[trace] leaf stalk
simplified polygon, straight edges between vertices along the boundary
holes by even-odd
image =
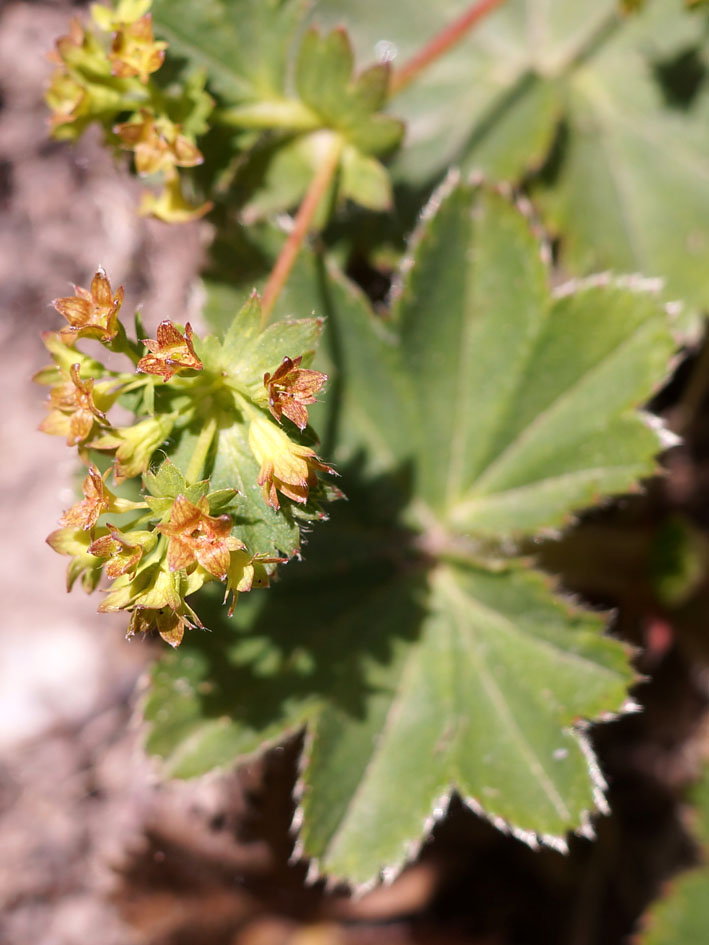
[[[304,240],[310,229],[318,207],[332,180],[339,164],[342,148],[342,141],[339,135],[333,135],[330,146],[323,158],[310,184],[296,216],[293,228],[284,244],[263,292],[261,320],[262,328],[266,324],[274,306],[288,278]]]
[[[388,96],[393,97],[409,85],[425,69],[463,39],[468,32],[482,19],[502,4],[506,0],[477,0],[455,20],[433,37],[400,68],[392,74]]]

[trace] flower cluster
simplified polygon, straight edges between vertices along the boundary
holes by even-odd
[[[206,131],[206,118],[214,103],[204,89],[204,79],[198,76],[188,81],[178,94],[170,94],[156,85],[153,77],[163,64],[167,42],[155,40],[150,12],[151,0],[119,0],[114,9],[94,3],[91,8],[92,28],[85,29],[77,18],[72,20],[67,35],[61,37],[49,57],[57,66],[45,96],[51,111],[52,134],[58,138],[76,140],[90,123],[96,122],[103,126],[108,143],[133,153],[136,172],[142,177],[162,176],[162,188],[159,193],[145,192],[140,211],[170,222],[180,222],[201,216],[211,208],[210,203],[192,204],[185,198],[179,169],[193,167],[202,163],[202,155],[196,144],[196,136]],[[116,121],[127,114],[127,120]]]
[[[183,328],[167,319],[159,323],[155,338],[130,340],[120,319],[124,288],[114,291],[104,270],[98,269],[88,289],[75,287],[73,296],[57,299],[52,303],[67,324],[43,336],[53,362],[38,373],[34,380],[49,387],[48,413],[40,428],[46,433],[63,436],[88,466],[82,486],[82,498],[66,511],[47,541],[54,550],[71,558],[66,578],[69,590],[78,579],[88,592],[108,580],[100,612],[126,611],[130,614],[129,635],[155,628],[168,643],[178,645],[188,627],[203,626],[187,598],[208,582],[222,582],[231,615],[239,594],[266,585],[275,566],[285,560],[277,538],[257,537],[254,548],[236,522],[266,520],[276,512],[322,518],[317,499],[329,495],[318,474],[335,472],[299,439],[308,422],[308,409],[327,378],[322,373],[301,367],[303,355],[280,357],[280,367],[263,373],[262,361],[268,338],[280,339],[278,332],[260,334],[255,322],[243,325],[244,344],[232,337],[229,345],[210,337],[200,340],[188,322]],[[116,370],[80,350],[78,343],[85,339],[98,344],[130,361],[127,371]],[[233,469],[235,443],[242,444],[232,482],[221,473],[219,488],[213,488],[207,473],[216,467]],[[117,403],[135,415],[131,424],[114,425],[110,409]],[[294,438],[283,427],[284,418],[295,425]],[[247,345],[259,336],[256,353]],[[254,488],[243,488],[249,476]]]

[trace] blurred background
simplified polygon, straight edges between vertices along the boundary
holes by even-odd
[[[355,945],[359,943],[456,943],[563,942],[570,945],[627,941],[645,906],[674,872],[697,859],[685,822],[683,793],[707,751],[707,620],[709,597],[706,547],[709,428],[706,418],[706,354],[691,347],[656,406],[679,417],[687,432],[687,444],[667,455],[668,478],[640,496],[596,513],[568,540],[541,549],[542,561],[595,603],[620,605],[614,629],[645,650],[638,669],[654,675],[640,693],[645,712],[599,728],[595,740],[611,784],[612,816],[599,823],[599,841],[574,840],[569,858],[549,850],[534,853],[454,803],[420,857],[395,884],[352,902],[343,891],[308,882],[307,864],[292,863],[291,792],[297,773],[298,743],[286,745],[232,773],[185,784],[162,784],[157,768],[142,753],[135,709],[153,643],[122,638],[123,620],[96,616],[96,600],[64,591],[65,563],[43,541],[73,497],[74,463],[60,440],[38,433],[45,393],[30,378],[48,360],[39,334],[59,324],[50,299],[68,294],[71,282],[86,286],[100,263],[114,286],[125,285],[127,309],[141,305],[147,327],[195,310],[193,283],[210,238],[205,222],[171,227],[136,216],[138,186],[88,132],[77,147],[48,140],[43,91],[52,68],[44,57],[81,4],[0,0],[0,499],[2,503],[0,680],[0,940],[6,945],[72,945],[98,939],[102,945],[286,945]]]

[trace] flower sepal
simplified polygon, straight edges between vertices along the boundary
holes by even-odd
[[[142,502],[136,502],[116,496],[105,484],[105,479],[110,469],[102,475],[96,466],[91,465],[82,485],[83,499],[66,511],[60,519],[60,524],[69,528],[80,529],[87,531],[95,527],[100,516],[105,513],[119,513],[146,508],[146,504]]]

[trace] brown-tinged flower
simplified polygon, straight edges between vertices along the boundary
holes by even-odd
[[[174,173],[175,167],[192,167],[203,163],[203,156],[195,144],[181,132],[180,126],[163,117],[157,118],[147,110],[142,110],[140,120],[133,120],[116,125],[113,130],[121,140],[123,147],[134,152],[135,167],[139,176],[148,176],[162,171],[167,174]]]
[[[145,373],[160,375],[167,382],[179,369],[190,369],[200,371],[204,368],[202,363],[195,353],[193,345],[193,332],[190,324],[186,323],[184,336],[170,320],[164,320],[157,327],[157,340],[143,339],[142,343],[148,348],[150,353],[141,358],[137,366],[137,371]]]
[[[307,426],[308,420],[307,406],[316,402],[315,394],[319,391],[327,379],[327,375],[317,371],[300,368],[302,356],[292,359],[286,356],[273,374],[267,372],[264,376],[264,384],[268,393],[269,411],[279,423],[283,414],[302,430]]]
[[[45,100],[51,111],[50,122],[53,129],[61,125],[72,123],[82,115],[87,113],[89,101],[86,89],[76,79],[63,69],[61,68],[55,71],[45,94]]]
[[[279,510],[278,492],[298,503],[304,503],[308,500],[309,489],[315,485],[317,470],[334,474],[334,470],[320,460],[312,449],[291,441],[282,429],[266,419],[258,418],[251,423],[248,436],[249,445],[253,454],[261,466],[257,482],[262,488],[265,501],[274,509]]]
[[[147,83],[149,75],[160,68],[164,60],[167,43],[163,41],[156,41],[153,34],[151,14],[146,14],[134,22],[121,25],[115,34],[110,55],[113,75],[122,78],[138,76],[143,84]]]
[[[168,537],[168,548],[167,559],[170,572],[185,570],[198,563],[209,573],[220,580],[224,580],[229,572],[231,551],[244,551],[245,545],[230,534],[233,524],[230,515],[210,516],[208,499],[203,495],[195,505],[181,494],[176,497],[171,510],[169,523],[158,526],[158,530]]]
[[[101,514],[108,512],[118,513],[146,507],[145,503],[138,503],[115,496],[105,485],[105,478],[108,474],[109,470],[102,476],[97,467],[92,464],[82,485],[83,499],[66,511],[60,520],[60,524],[68,528],[88,530],[95,526]]]
[[[152,549],[156,543],[157,537],[155,533],[148,531],[133,531],[126,533],[107,522],[108,534],[95,539],[89,546],[88,552],[95,557],[108,559],[104,566],[104,570],[107,577],[113,580],[122,575],[129,575],[134,574],[141,560],[146,552]]]
[[[59,384],[51,390],[48,402],[50,412],[40,425],[38,429],[49,434],[65,436],[67,445],[72,446],[84,441],[93,433],[96,425],[109,427],[110,423],[105,414],[98,406],[95,399],[94,378],[82,380],[79,373],[81,366],[77,363],[70,367],[70,380]]]
[[[199,589],[204,582],[206,574],[201,568],[189,576],[168,571],[164,561],[139,571],[134,577],[129,574],[120,575],[113,583],[106,597],[99,606],[99,612],[115,612],[128,609],[133,612],[128,630],[128,636],[156,628],[163,638],[173,646],[178,645],[187,626],[204,626],[184,598]]]
[[[113,296],[109,280],[104,270],[99,268],[92,280],[90,290],[75,286],[75,296],[53,300],[53,307],[70,323],[59,331],[62,341],[70,345],[81,337],[97,338],[103,342],[109,342],[118,334],[118,314],[124,298],[124,290],[121,286]]]
[[[168,606],[157,609],[137,607],[133,610],[126,636],[129,638],[138,633],[147,633],[155,629],[163,640],[173,647],[179,646],[183,639],[185,630],[199,627],[203,629],[203,625],[193,610],[185,605],[186,611],[175,610]]]
[[[84,47],[87,37],[86,33],[78,17],[72,17],[69,26],[68,33],[61,36],[55,41],[55,49],[50,52],[46,55],[46,59],[51,62],[56,64],[63,65],[67,62],[71,62],[76,59],[77,52]]]
[[[286,558],[263,555],[252,556],[248,552],[236,550],[231,553],[229,568],[227,575],[224,603],[232,596],[228,614],[231,618],[235,609],[239,593],[249,592],[253,587],[268,587],[270,582],[270,574],[267,565],[287,562]]]
[[[114,475],[117,482],[143,473],[148,467],[155,450],[159,448],[171,433],[175,421],[171,415],[154,415],[131,426],[113,429],[90,443],[91,447],[100,450],[116,450],[116,460],[114,468]]]

